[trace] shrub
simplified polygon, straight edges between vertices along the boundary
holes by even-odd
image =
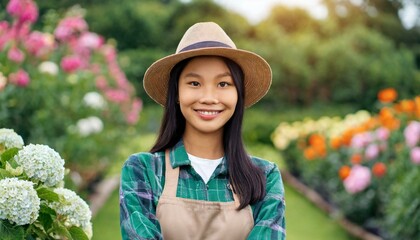
[[[38,14],[36,3],[31,0],[10,0],[6,9],[10,17],[10,21],[0,21],[0,126],[13,128],[27,141],[51,146],[61,152],[67,162],[67,166],[82,175],[83,179],[89,181],[99,173],[103,171],[116,156],[116,145],[128,136],[130,127],[136,124],[142,107],[142,101],[136,97],[134,89],[119,66],[115,47],[98,34],[89,31],[89,26],[83,18],[83,10],[79,8],[71,8],[61,20],[52,10],[46,16],[51,26],[44,26],[48,31],[39,31],[30,29],[37,20]]]

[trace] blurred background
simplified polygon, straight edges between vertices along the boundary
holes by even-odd
[[[26,8],[15,11],[7,8],[9,0],[0,0],[0,128],[13,128],[26,142],[48,144],[60,153],[71,170],[66,181],[92,204],[99,183],[117,178],[123,162],[132,153],[148,150],[154,142],[163,110],[148,97],[142,87],[142,79],[146,69],[156,60],[174,52],[180,39],[187,28],[198,21],[214,21],[223,27],[238,47],[258,53],[270,63],[273,71],[273,84],[267,96],[246,112],[243,132],[246,144],[250,153],[275,162],[284,171],[316,191],[334,209],[327,212],[322,210],[286,179],[287,223],[288,239],[353,239],[364,238],[347,232],[341,221],[344,217],[378,237],[386,239],[420,239],[420,202],[417,195],[420,190],[420,122],[420,0],[331,0],[295,1],[273,0],[258,1],[244,0],[126,0],[122,1],[100,0],[50,0],[34,1],[36,8]],[[93,217],[94,239],[119,239],[118,192],[114,184],[107,187],[110,194]],[[356,167],[363,167],[362,174]]]

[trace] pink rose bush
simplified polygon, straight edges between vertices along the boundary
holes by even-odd
[[[305,120],[305,122],[281,123],[272,136],[274,145],[281,151],[289,171],[303,182],[312,188],[319,191],[321,195],[335,206],[350,220],[363,226],[368,226],[386,239],[390,236],[403,239],[417,239],[420,235],[418,231],[413,235],[411,230],[409,235],[401,235],[406,219],[414,219],[420,206],[420,202],[413,202],[412,198],[417,198],[420,188],[420,95],[412,99],[407,99],[396,102],[395,100],[384,102],[378,112],[373,112],[362,117],[353,117],[358,114],[350,114],[342,119],[335,117],[331,118],[323,117],[318,120]],[[310,150],[317,146],[323,146],[323,154],[318,154],[315,158]]]
[[[96,175],[91,173],[104,171],[115,154],[115,143],[121,141],[126,135],[129,128],[137,123],[142,109],[142,101],[137,96],[134,88],[119,65],[117,49],[100,35],[89,30],[89,26],[80,12],[72,10],[61,19],[42,29],[52,29],[49,33],[32,29],[32,25],[40,18],[35,0],[10,0],[5,8],[12,21],[0,20],[0,91],[0,127],[7,127],[15,129],[28,141],[44,143],[53,147],[65,155],[70,168],[81,173],[87,182]],[[102,101],[95,105],[92,101],[86,104],[85,96],[89,93]],[[35,126],[38,131],[32,131]]]

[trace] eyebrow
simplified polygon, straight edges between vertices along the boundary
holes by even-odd
[[[192,72],[188,73],[183,77],[191,77],[198,78],[202,78],[202,76],[196,73]],[[220,78],[227,77],[227,76],[231,77],[231,73],[229,72],[226,72],[216,75],[216,78]]]

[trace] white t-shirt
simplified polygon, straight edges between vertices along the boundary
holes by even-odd
[[[218,159],[210,159],[200,158],[187,153],[192,166],[194,169],[201,177],[206,184],[209,180],[213,173],[217,167],[222,161],[223,157]]]

